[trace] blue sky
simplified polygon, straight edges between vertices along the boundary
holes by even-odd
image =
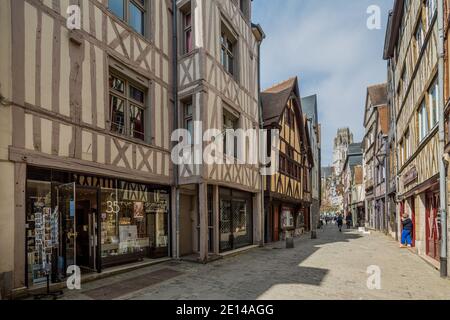
[[[339,127],[350,127],[357,141],[362,139],[364,130],[363,125],[364,106],[367,86],[386,81],[386,63],[382,58],[388,11],[393,7],[393,0],[253,0],[253,21],[261,25],[267,36],[263,44],[261,56],[262,64],[262,88],[264,89],[293,76],[298,76],[300,81],[300,90],[302,97],[318,93],[319,109],[319,120],[322,124],[322,166],[331,165],[333,139]],[[381,9],[381,30],[368,30],[366,23],[369,16],[366,12],[370,5],[378,5]]]

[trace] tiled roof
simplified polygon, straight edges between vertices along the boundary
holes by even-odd
[[[354,167],[355,173],[354,172],[355,180],[355,184],[362,184],[363,182],[363,169],[361,165]]]
[[[382,84],[374,85],[367,88],[370,99],[372,105],[376,106],[380,105],[387,104],[388,95],[387,90],[387,84],[386,83]]]
[[[389,116],[388,107],[386,106],[379,108],[379,116],[380,126],[381,132],[385,135],[387,135],[389,132]]]
[[[282,114],[288,100],[290,96],[292,91],[297,91],[297,77],[295,77],[290,79],[276,85],[268,89],[261,93],[262,107],[263,118],[264,122],[277,122]]]

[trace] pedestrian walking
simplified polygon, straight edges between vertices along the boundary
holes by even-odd
[[[413,228],[414,226],[412,221],[407,213],[405,213],[402,217],[402,228],[401,243],[400,248],[412,247],[412,236]]]
[[[350,229],[352,224],[352,216],[349,212],[346,217],[346,223],[347,229]]]
[[[339,229],[339,232],[342,232],[343,221],[343,217],[340,215],[339,215],[336,221]]]

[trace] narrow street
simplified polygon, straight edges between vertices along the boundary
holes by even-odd
[[[317,240],[311,240],[306,236],[295,241],[295,249],[284,249],[284,243],[279,243],[253,250],[238,256],[203,265],[186,262],[169,262],[85,284],[80,291],[66,291],[64,299],[119,299],[123,300],[186,299],[223,299],[227,300],[278,299],[321,299],[326,300],[373,299],[448,299],[450,295],[450,281],[441,279],[439,273],[417,256],[405,249],[400,249],[395,241],[378,232],[363,236],[355,230],[339,233],[335,225],[327,225],[324,231],[319,231]],[[367,268],[371,265],[379,266],[381,270],[381,290],[369,290],[367,286]]]

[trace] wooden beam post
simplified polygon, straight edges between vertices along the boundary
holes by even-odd
[[[200,227],[199,229],[200,235],[200,251],[199,249],[200,256],[199,258],[201,262],[206,263],[208,259],[208,217],[207,194],[207,184],[203,182],[199,184],[199,215],[200,219],[199,223]]]

